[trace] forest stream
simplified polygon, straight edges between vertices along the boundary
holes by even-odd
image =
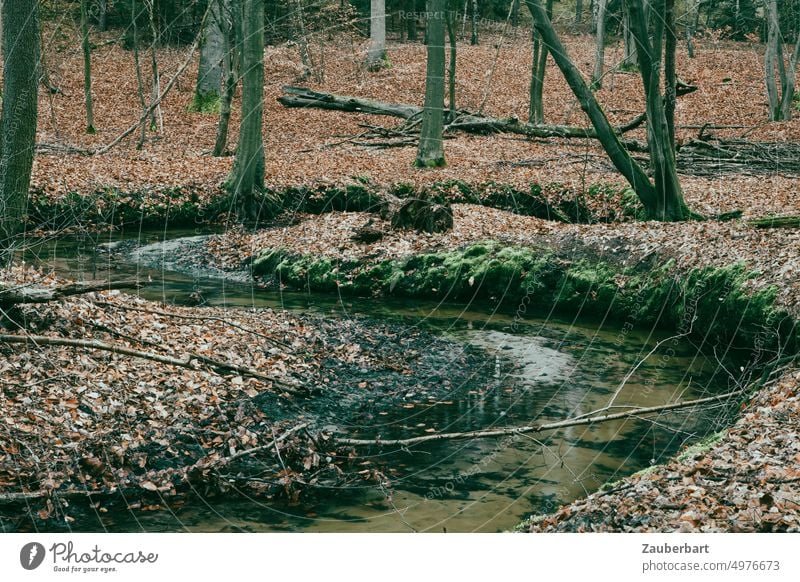
[[[404,300],[338,298],[334,296],[262,289],[243,278],[231,279],[209,271],[178,272],[172,259],[183,238],[197,233],[174,231],[163,233],[136,233],[136,239],[72,237],[30,243],[24,258],[75,280],[137,277],[151,282],[137,293],[146,299],[181,304],[196,302],[232,309],[269,308],[307,314],[327,321],[350,318],[424,330],[443,340],[433,361],[441,368],[429,378],[415,378],[416,383],[445,382],[464,351],[479,355],[481,363],[467,381],[449,386],[445,397],[414,398],[413,387],[388,409],[372,415],[362,409],[335,422],[356,437],[402,438],[433,432],[452,432],[563,419],[603,408],[623,380],[628,377],[615,405],[653,406],[725,392],[730,380],[718,360],[700,353],[690,341],[673,341],[669,356],[657,352],[638,365],[668,333],[641,329],[621,331],[622,323],[525,316],[484,304],[463,305]],[[193,497],[170,508],[153,511],[122,509],[91,515],[71,526],[77,531],[211,531],[452,532],[509,530],[531,513],[549,512],[604,485],[672,457],[687,443],[695,442],[727,425],[729,419],[722,410],[688,410],[650,418],[576,427],[543,435],[432,442],[405,452],[388,448],[365,451],[366,464],[382,468],[392,482],[388,491],[373,483],[345,490],[323,490],[298,502]],[[109,253],[109,247],[140,244],[157,245],[129,252],[127,263]],[[153,262],[158,252],[172,261]],[[403,346],[388,346],[402,354]]]

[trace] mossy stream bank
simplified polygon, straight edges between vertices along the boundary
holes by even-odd
[[[621,322],[622,333],[634,327],[667,329],[702,341],[705,346],[752,353],[754,360],[763,362],[776,353],[796,353],[798,345],[797,324],[786,311],[773,305],[776,289],[770,287],[752,292],[743,286],[753,275],[741,264],[679,272],[672,261],[660,262],[655,256],[630,268],[581,249],[563,249],[510,246],[490,241],[455,250],[422,254],[401,259],[383,259],[341,260],[305,255],[282,248],[265,250],[251,260],[252,274],[271,283],[302,290],[368,297],[385,296],[434,299],[463,302],[488,301],[521,316],[528,312],[544,314],[553,312],[577,318],[611,319]]]

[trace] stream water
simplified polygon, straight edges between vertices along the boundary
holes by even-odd
[[[389,411],[362,430],[365,436],[381,432],[383,437],[423,435],[426,430],[447,432],[557,420],[604,407],[623,379],[629,375],[616,405],[651,406],[718,393],[727,389],[727,378],[717,361],[706,357],[691,343],[679,342],[669,357],[658,353],[636,366],[666,334],[648,329],[624,329],[620,322],[580,321],[550,317],[521,319],[488,305],[459,305],[419,301],[355,300],[309,294],[268,292],[242,281],[231,281],[195,273],[191,275],[109,259],[107,253],[99,252],[95,238],[73,238],[43,241],[28,248],[26,258],[74,279],[149,277],[153,282],[138,293],[151,300],[184,303],[197,292],[211,305],[236,308],[269,307],[333,318],[362,317],[421,327],[460,344],[482,350],[499,381],[490,386],[463,386],[444,401]],[[726,422],[716,410],[701,414],[696,411],[661,415],[648,421],[631,420],[570,428],[543,436],[439,442],[399,452],[372,451],[371,463],[393,467],[391,495],[373,485],[357,489],[321,491],[312,501],[294,505],[284,502],[266,503],[242,498],[222,502],[199,500],[159,511],[126,510],[96,515],[97,522],[76,525],[89,531],[328,531],[333,532],[500,531],[512,528],[526,515],[554,510],[559,505],[596,490],[598,486],[665,460],[686,443],[702,437]],[[137,238],[153,243],[165,235],[136,233]],[[192,234],[172,231],[167,238]]]

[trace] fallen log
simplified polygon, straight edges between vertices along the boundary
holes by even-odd
[[[749,220],[748,224],[756,228],[760,228],[764,229],[771,228],[800,228],[800,215],[795,215],[793,216],[781,216],[753,219]]]
[[[38,304],[50,302],[62,299],[66,297],[108,290],[131,289],[140,289],[145,284],[137,280],[122,280],[120,281],[93,281],[72,283],[56,287],[34,286],[21,286],[10,288],[0,287],[0,306],[5,306],[21,304]]]
[[[612,421],[643,417],[656,413],[703,405],[732,399],[743,394],[741,389],[721,395],[657,406],[633,408],[622,412],[600,415],[583,416],[554,422],[534,425],[470,431],[464,432],[430,434],[402,439],[381,439],[379,435],[374,439],[353,439],[334,436],[335,444],[347,446],[389,446],[406,447],[433,441],[474,439],[483,438],[496,438],[505,436],[537,433],[570,427],[595,424]]]
[[[284,93],[276,99],[286,108],[316,108],[346,112],[356,112],[397,117],[408,120],[422,115],[423,107],[407,104],[386,102],[353,96],[345,96],[319,92],[302,87],[286,86],[282,88]],[[485,116],[465,111],[459,111],[454,120],[445,127],[445,131],[459,131],[482,134],[489,133],[511,133],[533,138],[569,138],[596,139],[597,135],[594,129],[559,125],[537,125],[525,123],[514,117],[506,119]],[[642,125],[646,119],[646,114],[641,114],[626,124],[616,127],[615,131],[620,134],[633,130]]]

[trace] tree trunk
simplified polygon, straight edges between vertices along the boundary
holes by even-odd
[[[599,104],[577,68],[568,57],[566,50],[555,31],[540,0],[527,0],[528,6],[533,16],[535,25],[570,87],[594,126],[597,136],[614,165],[627,180],[641,201],[649,218],[664,220],[678,220],[686,217],[684,212],[672,212],[675,207],[685,210],[680,190],[671,193],[678,198],[678,204],[665,200],[660,196],[642,168],[623,146]],[[648,98],[648,119],[660,119],[653,112],[652,85],[646,83]],[[657,99],[661,122],[665,124],[660,95]],[[640,63],[643,70],[652,63],[646,63],[640,58]],[[653,75],[648,75],[648,81],[652,80]],[[637,41],[641,40],[637,34]]]
[[[263,188],[265,160],[262,131],[263,122],[264,54],[264,4],[262,0],[243,0],[241,12],[241,38],[242,96],[239,140],[233,168],[228,184],[241,219],[246,220],[255,220],[258,215],[256,200],[256,192]]]
[[[137,24],[138,15],[136,11],[136,0],[131,0],[131,20],[132,34],[133,38],[132,43],[133,53],[139,100],[143,112],[147,111],[147,105],[144,96],[144,86],[141,71],[139,52],[138,48],[139,38]],[[146,135],[146,123],[141,123],[139,139],[137,141],[137,149],[142,149]]]
[[[583,5],[583,0],[576,0],[575,25],[582,25]]]
[[[84,82],[84,94],[86,118],[86,132],[92,134],[96,132],[94,125],[92,91],[91,64],[91,49],[89,36],[88,17],[88,0],[81,0],[80,5],[80,17],[81,41],[83,56]]]
[[[219,111],[224,67],[223,62],[226,58],[223,17],[223,0],[209,0],[211,4],[204,28],[201,32],[200,57],[194,98],[190,107],[191,111],[212,113]]]
[[[655,189],[655,199],[651,207],[646,206],[649,217],[660,220],[682,220],[689,217],[690,213],[684,203],[682,190],[678,179],[675,155],[674,144],[671,140],[670,122],[665,104],[668,99],[661,93],[661,62],[665,41],[668,13],[675,0],[654,0],[651,7],[654,11],[652,31],[648,30],[643,0],[629,0],[627,3],[631,28],[637,44],[641,75],[644,87],[648,122],[648,143],[650,151],[650,166],[654,177]],[[672,55],[673,73],[674,77],[674,55]],[[670,91],[674,93],[674,84]]]
[[[314,71],[314,67],[310,55],[305,27],[304,13],[302,0],[291,0],[290,7],[291,24],[293,31],[293,35],[298,44],[301,61],[304,71],[300,78],[304,80],[310,77]]]
[[[532,31],[533,41],[533,51],[532,70],[530,86],[529,107],[529,124],[540,125],[544,123],[543,95],[544,80],[546,72],[546,66],[548,55],[548,49],[546,44],[542,43],[539,33],[534,26]],[[553,0],[547,0],[546,8],[548,17],[552,18]]]
[[[623,32],[624,54],[622,65],[624,69],[628,70],[635,69],[638,64],[636,53],[636,45],[635,40],[631,32],[630,27],[627,9],[623,8]]]
[[[516,29],[518,25],[519,21],[520,0],[512,0],[511,17],[511,24],[514,29]]]
[[[98,27],[101,32],[105,32],[107,29],[107,13],[108,11],[107,0],[98,0],[98,5],[97,3],[98,11],[97,17],[98,23]]]
[[[448,121],[452,122],[455,118],[457,109],[456,94],[456,76],[457,54],[457,43],[455,27],[455,15],[453,11],[448,10],[446,17],[447,28],[450,50],[449,56],[448,79],[449,98],[448,102],[449,108],[449,116]]]
[[[596,30],[595,62],[591,80],[592,87],[599,90],[602,86],[602,80],[604,69],[605,39],[605,34],[606,8],[607,0],[595,0],[594,5],[594,18]]]
[[[232,107],[232,103],[238,82],[236,53],[239,41],[236,37],[237,28],[234,23],[240,20],[239,12],[240,8],[238,3],[230,0],[218,0],[222,3],[221,18],[221,25],[223,29],[224,52],[223,65],[223,91],[220,103],[219,121],[218,123],[213,156],[217,157],[225,155],[227,142],[228,130]]]
[[[780,25],[777,0],[766,0],[765,5],[767,24],[767,43],[765,55],[765,79],[770,111],[769,113],[770,121],[787,121],[791,119],[794,105],[793,101],[796,82],[796,69],[800,55],[800,34],[798,37],[787,67],[784,61],[783,41]]]
[[[386,59],[386,21],[385,0],[371,0],[370,5],[370,45],[368,51],[366,66],[368,70],[374,71],[380,69],[384,66]]]
[[[479,43],[478,34],[478,21],[479,17],[478,4],[478,0],[472,0],[471,29],[471,45],[476,45]]]
[[[416,6],[416,0],[406,0],[406,5],[407,9],[405,18],[407,31],[407,40],[410,42],[415,42],[418,40],[417,29]]]
[[[667,126],[668,141],[670,149],[674,152],[676,143],[675,134],[675,114],[677,103],[677,97],[676,93],[677,85],[676,57],[677,45],[677,40],[675,10],[675,0],[665,0],[665,11],[664,15],[665,35],[664,76],[664,109]]]
[[[0,121],[0,246],[7,246],[24,223],[34,154],[37,118],[37,93],[39,78],[39,33],[36,0],[3,0],[2,9],[3,41],[3,84],[2,117]]]
[[[426,87],[420,139],[415,164],[419,167],[436,167],[445,165],[442,134],[443,128],[445,57],[444,35],[446,16],[446,0],[428,0],[427,33]]]
[[[687,0],[687,23],[685,29],[688,54],[689,58],[695,58],[695,53],[694,40],[696,35],[697,25],[699,17],[699,4],[700,0]]]
[[[151,102],[156,103],[160,94],[160,78],[156,52],[159,36],[155,18],[155,8],[154,4],[155,0],[145,0],[148,11],[149,24],[152,37],[152,41],[150,46],[151,68],[152,77],[151,82]],[[163,131],[163,118],[160,105],[158,105],[152,112],[150,127],[152,131],[158,130]]]

